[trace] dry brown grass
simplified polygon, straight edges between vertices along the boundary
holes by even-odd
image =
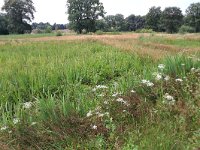
[[[104,44],[110,45],[123,50],[131,52],[135,52],[142,56],[147,55],[151,56],[152,57],[157,60],[158,59],[162,58],[167,55],[175,54],[180,53],[194,53],[200,51],[200,48],[184,48],[184,49],[180,47],[172,45],[149,42],[143,42],[139,41],[140,37],[150,37],[151,35],[152,34],[143,33],[145,34],[137,33],[123,33],[119,35],[72,35],[57,37],[45,37],[33,38],[19,39],[12,41],[12,45],[14,43],[20,44],[18,43],[31,42],[54,41],[81,41],[83,42],[89,40],[94,40],[100,42]],[[183,35],[177,34],[156,34],[156,37],[162,37],[176,40],[177,39],[196,40],[200,40],[200,34],[187,34]]]

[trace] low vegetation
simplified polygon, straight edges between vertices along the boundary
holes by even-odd
[[[191,40],[189,38],[169,40],[174,37],[167,37],[159,38],[159,35],[145,36],[139,36],[134,39],[130,36],[130,39],[120,39],[124,35],[99,35],[98,38],[88,38],[79,40],[68,37],[70,40],[45,41],[41,38],[36,41],[27,38],[24,40],[17,40],[4,39],[0,45],[0,115],[1,119],[0,124],[0,146],[4,149],[120,149],[124,150],[135,149],[196,149],[200,148],[200,131],[199,127],[200,123],[200,114],[199,110],[200,104],[200,55],[198,51],[191,51],[198,48],[199,39]],[[173,48],[168,50],[165,55],[153,56],[137,51],[132,51],[132,49],[140,49],[139,45],[144,49],[149,50],[153,49],[152,44],[156,43],[171,46],[175,45],[178,50],[182,49],[181,43],[187,43],[187,48],[192,52],[182,53],[173,52]],[[117,45],[119,42],[113,40],[119,41],[127,46],[127,42],[135,46],[130,49]],[[154,47],[154,51],[162,51],[157,49]]]

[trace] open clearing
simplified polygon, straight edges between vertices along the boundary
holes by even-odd
[[[0,145],[4,150],[9,149],[108,149],[120,149],[124,150],[135,149],[153,149],[158,150],[181,149],[196,149],[200,148],[200,110],[199,112],[200,103],[200,34],[179,35],[122,33],[118,35],[71,35],[58,37],[45,35],[21,36],[0,36]]]
[[[157,59],[158,59],[169,54],[186,53],[192,53],[200,51],[200,34],[189,34],[183,35],[173,34],[175,35],[167,34],[152,34],[154,33],[148,34],[127,33],[123,33],[119,35],[80,35],[82,36],[74,35],[70,35],[58,37],[53,36],[49,37],[41,37],[29,38],[31,37],[20,39],[20,37],[15,39],[14,42],[22,42],[26,41],[32,42],[32,41],[36,42],[47,41],[77,41],[93,40],[98,41],[104,44],[110,45],[124,50],[138,53],[142,55],[146,54]],[[1,37],[0,39],[0,43],[4,43],[10,40],[12,41],[13,40],[8,38],[8,39],[4,41],[3,42]]]

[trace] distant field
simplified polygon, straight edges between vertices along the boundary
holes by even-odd
[[[0,145],[2,149],[106,149],[138,150],[143,149],[167,150],[172,149],[196,149],[200,148],[200,109],[200,34],[175,35],[161,34],[148,34],[122,33],[114,35],[70,35],[57,37],[53,34],[47,35],[22,35],[0,36],[0,133]]]

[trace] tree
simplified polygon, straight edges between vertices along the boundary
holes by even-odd
[[[135,31],[136,30],[136,26],[135,22],[136,16],[133,14],[131,15],[126,18],[127,30],[130,31]]]
[[[104,18],[106,23],[108,26],[109,30],[115,30],[116,26],[115,17],[114,15],[109,15]]]
[[[8,24],[8,22],[6,18],[6,15],[5,14],[1,14],[0,12],[0,35],[5,35],[9,33],[7,28]]]
[[[141,15],[137,16],[136,16],[135,20],[135,24],[136,30],[141,29],[145,27],[145,16],[139,16]]]
[[[139,16],[131,15],[126,18],[127,29],[130,31],[135,31],[139,29],[141,29],[145,27],[145,17]]]
[[[31,30],[31,26],[27,23],[30,22],[34,19],[34,16],[35,8],[33,5],[33,4],[32,0],[4,0],[4,5],[2,8],[3,11],[4,9],[7,13],[8,20],[9,26],[8,24],[8,29],[10,33],[16,33],[23,34],[26,30],[30,31]]]
[[[109,31],[109,27],[105,20],[103,19],[99,19],[101,20],[97,20],[96,23],[96,29],[99,30],[106,32]]]
[[[116,25],[115,29],[118,31],[125,31],[126,29],[124,16],[121,14],[116,14],[115,17],[115,25]]]
[[[161,31],[161,18],[162,14],[161,7],[156,7],[154,6],[150,8],[149,11],[146,16],[146,27],[155,31]]]
[[[186,12],[186,16],[185,20],[186,24],[192,27],[197,31],[195,32],[200,32],[200,3],[195,3],[191,4],[187,9]]]
[[[98,1],[100,0],[69,0],[67,1],[68,13],[69,14],[68,18],[70,22],[70,27],[76,31],[76,32],[81,33],[85,28],[86,32],[94,32],[96,31],[96,27],[95,24],[99,17],[103,17],[105,13],[104,10],[103,4]]]
[[[183,15],[181,10],[179,9],[181,8],[175,7],[169,7],[165,8],[165,9],[162,14],[162,22],[164,27],[168,33],[172,33],[177,32],[183,21]]]

